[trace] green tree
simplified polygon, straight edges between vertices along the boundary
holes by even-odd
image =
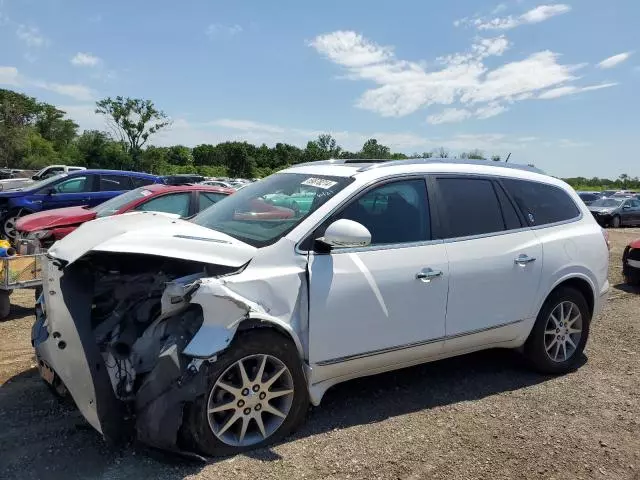
[[[190,148],[180,145],[176,145],[168,148],[167,155],[167,160],[169,164],[182,166],[186,166],[193,165],[193,160]]]
[[[57,151],[61,151],[69,145],[73,141],[77,134],[78,125],[72,120],[64,118],[65,112],[60,110],[49,104],[40,104],[40,108],[34,125],[39,134],[45,139],[52,142]]]
[[[478,149],[474,149],[469,152],[468,153],[466,158],[470,159],[485,160],[485,159],[484,155],[482,151]]]
[[[75,145],[82,165],[88,168],[127,169],[132,167],[132,159],[121,143],[115,141],[105,132],[93,130],[83,132],[76,140]]]
[[[31,169],[40,169],[48,165],[57,163],[60,159],[51,142],[43,138],[37,131],[31,129],[27,133],[23,153],[22,166]]]
[[[436,150],[433,152],[433,156],[437,158],[448,158],[449,156],[449,151],[444,148],[445,147],[440,147],[440,148]]]
[[[108,97],[97,102],[95,112],[106,117],[115,135],[125,144],[127,152],[132,155],[137,162],[141,148],[146,144],[150,137],[170,124],[168,118],[165,113],[155,107],[153,103],[149,100],[117,96],[115,99]]]
[[[358,156],[364,159],[386,159],[391,158],[390,148],[381,144],[379,144],[377,140],[372,138],[366,141],[363,146]]]
[[[0,89],[0,165],[17,167],[22,166],[20,162],[23,156],[23,152],[29,142],[30,130],[35,120],[40,109],[39,105],[34,98],[10,90]]]
[[[317,139],[316,142],[320,150],[326,153],[323,155],[327,158],[339,158],[342,149],[337,143],[336,139],[329,134],[320,134]]]
[[[499,155],[493,155],[491,158],[492,161],[499,162],[501,161],[501,156]]]
[[[247,145],[243,143],[235,142],[229,147],[226,160],[228,173],[231,177],[248,178],[253,178],[255,167],[255,160],[249,156]]]
[[[224,157],[218,149],[214,145],[208,144],[201,144],[192,149],[193,164],[197,166],[221,166],[224,162]]]

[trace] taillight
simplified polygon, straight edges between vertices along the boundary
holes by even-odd
[[[609,237],[609,233],[606,229],[602,228],[601,229],[602,233],[606,243],[607,247],[610,252],[611,249],[611,245]]]

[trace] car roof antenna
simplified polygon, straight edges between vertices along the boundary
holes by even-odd
[[[505,163],[508,163],[509,159],[511,155],[511,153],[510,151],[505,160]]]

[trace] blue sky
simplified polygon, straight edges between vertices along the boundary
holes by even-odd
[[[173,119],[172,128],[154,140],[158,144],[195,144],[237,139],[269,144],[284,141],[302,146],[319,133],[331,132],[346,149],[357,150],[367,138],[374,136],[397,152],[421,152],[442,146],[452,151],[480,148],[488,155],[512,153],[512,162],[533,164],[557,176],[640,176],[640,28],[640,3],[636,0],[577,0],[559,3],[525,0],[470,1],[400,0],[250,1],[176,0],[91,2],[76,0],[0,0],[0,87],[17,89],[61,107],[84,128],[105,128],[103,120],[92,112],[95,99],[118,95],[150,98]]]

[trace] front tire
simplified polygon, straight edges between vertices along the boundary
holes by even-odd
[[[542,373],[557,374],[563,374],[575,369],[585,348],[589,333],[589,328],[591,316],[586,300],[580,292],[570,287],[560,287],[550,294],[539,313],[534,326],[525,345],[524,352],[525,356],[534,369]]]
[[[621,224],[621,218],[617,215],[612,218],[611,225],[612,228],[620,228]]]
[[[274,443],[285,437],[295,429],[305,416],[309,401],[306,381],[297,349],[291,340],[278,332],[266,328],[238,333],[231,347],[217,358],[217,362],[205,364],[207,379],[207,393],[196,400],[188,411],[185,427],[187,439],[198,450],[207,455],[214,456],[232,455]]]
[[[5,237],[10,240],[14,240],[17,234],[16,225],[17,222],[20,217],[30,214],[23,209],[17,209],[9,212],[6,217],[2,218],[2,232]]]

